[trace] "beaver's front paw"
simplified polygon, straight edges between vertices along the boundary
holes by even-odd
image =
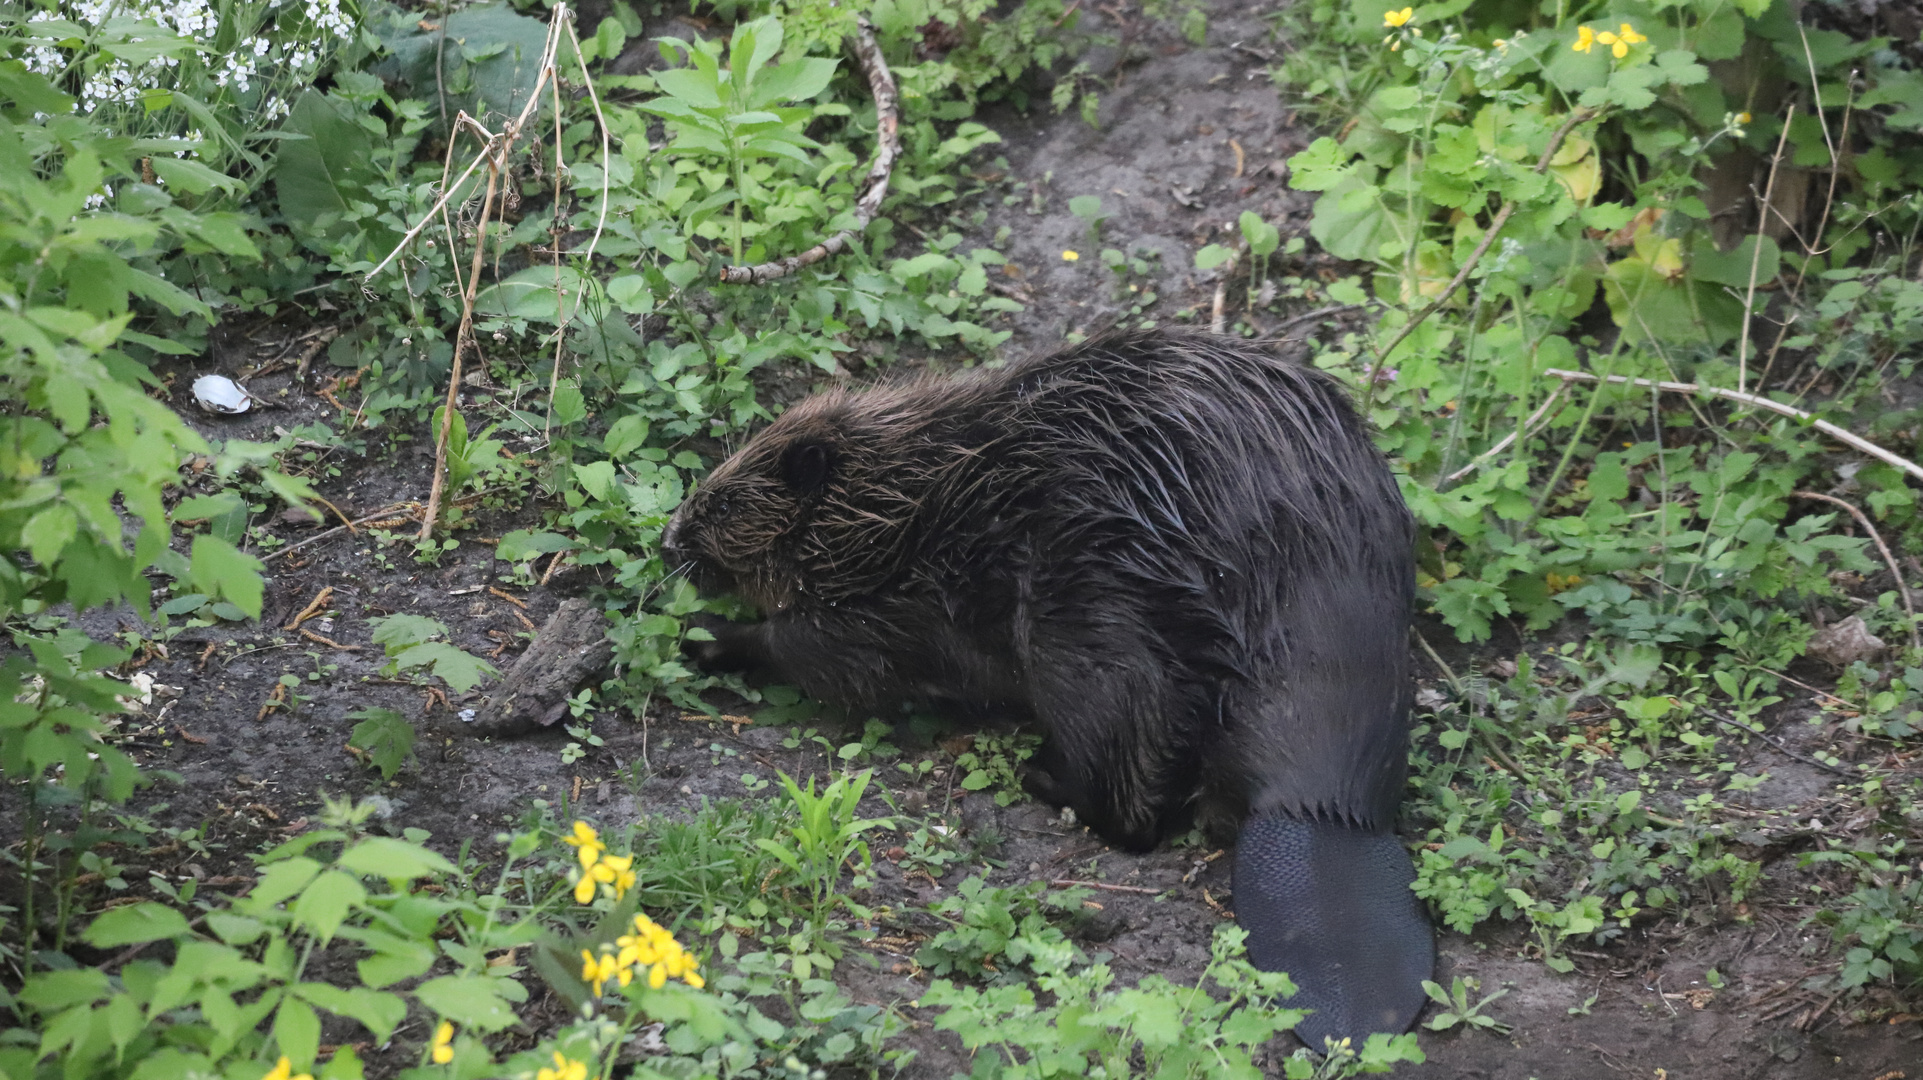
[[[740,624],[702,612],[685,618],[690,632],[683,638],[682,653],[701,670],[712,673],[727,672],[744,673],[763,665],[766,651],[761,644],[763,623]],[[701,632],[698,638],[694,631]]]

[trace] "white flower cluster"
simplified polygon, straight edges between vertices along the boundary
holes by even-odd
[[[341,0],[272,0],[259,6],[242,3],[228,7],[229,18],[246,18],[249,32],[263,26],[281,26],[282,32],[269,36],[255,36],[222,53],[215,53],[215,39],[220,30],[220,11],[207,0],[61,0],[53,10],[38,12],[30,21],[68,19],[84,25],[97,25],[110,17],[147,20],[201,46],[213,85],[246,96],[256,83],[282,71],[299,79],[311,75],[329,46],[353,33],[352,17],[342,11]],[[178,57],[161,57],[137,65],[116,58],[90,72],[81,88],[81,112],[90,112],[104,104],[132,104],[145,89],[169,85],[169,71],[180,68]],[[71,58],[63,50],[44,46],[28,49],[25,58],[30,69],[52,76],[66,69]],[[285,117],[289,107],[280,97],[271,95],[259,105],[268,118]],[[285,32],[298,24],[300,35]]]

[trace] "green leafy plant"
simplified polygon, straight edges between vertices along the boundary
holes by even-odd
[[[347,745],[365,752],[370,763],[380,771],[383,780],[391,780],[412,756],[417,737],[415,727],[399,712],[388,708],[370,707],[349,714],[348,718],[359,721],[350,733]]]
[[[859,907],[839,888],[843,867],[853,859],[856,885],[859,889],[873,861],[863,833],[876,828],[893,828],[890,818],[858,818],[858,806],[874,774],[870,770],[830,781],[817,795],[815,778],[810,777],[805,788],[785,773],[779,774],[782,785],[799,818],[786,827],[787,838],[756,838],[756,845],[786,868],[810,897],[810,915],[818,932],[826,928],[830,914],[836,906]]]
[[[1212,940],[1211,962],[1195,987],[1177,987],[1156,974],[1144,978],[1132,989],[1116,989],[1107,964],[1072,967],[1072,945],[1038,946],[1029,961],[1039,974],[1035,985],[1052,996],[1046,1005],[1025,982],[977,990],[938,979],[921,998],[922,1006],[943,1008],[935,1027],[955,1032],[975,1056],[975,1077],[1062,1077],[1107,1076],[1216,1077],[1260,1075],[1250,1056],[1277,1034],[1293,1027],[1305,1014],[1274,1002],[1295,992],[1286,974],[1258,972],[1238,957],[1244,933],[1224,924]],[[1423,1061],[1412,1037],[1381,1037],[1365,1071],[1388,1071],[1390,1061]],[[1303,1058],[1289,1064],[1288,1076],[1313,1076],[1316,1064]]]
[[[1512,1027],[1482,1012],[1490,1003],[1508,994],[1507,987],[1487,995],[1480,995],[1480,981],[1472,977],[1455,976],[1446,992],[1438,983],[1424,979],[1422,986],[1429,998],[1440,1006],[1441,1010],[1423,1025],[1427,1028],[1436,1031],[1446,1030],[1460,1024],[1485,1030],[1499,1035],[1508,1034]]]
[[[390,676],[406,671],[425,669],[428,674],[441,679],[458,693],[463,693],[497,672],[493,666],[447,642],[436,640],[450,633],[444,624],[430,617],[403,613],[371,619],[373,642],[382,647],[388,659],[384,672]]]
[[[930,906],[930,911],[950,925],[932,937],[916,952],[916,962],[939,977],[957,973],[975,978],[993,974],[999,982],[1021,977],[1019,969],[1036,954],[1056,955],[1068,942],[1062,931],[1050,920],[1076,913],[1089,891],[1080,888],[1051,893],[1046,882],[1037,881],[1018,886],[990,888],[980,876],[970,876],[957,885],[955,893]]]

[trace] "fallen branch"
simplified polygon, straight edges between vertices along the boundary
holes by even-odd
[[[877,148],[861,193],[855,203],[855,224],[800,254],[751,266],[722,266],[717,273],[720,281],[733,284],[761,284],[784,277],[844,250],[873,220],[886,196],[893,165],[899,152],[898,89],[866,17],[857,19],[857,33],[851,38],[853,51],[868,77],[877,112]]]
[[[1830,495],[1804,490],[1796,490],[1791,493],[1793,497],[1826,502],[1840,507],[1847,511],[1868,534],[1883,557],[1894,579],[1909,617],[1909,634],[1913,648],[1923,648],[1923,639],[1920,639],[1912,597],[1901,570],[1889,548],[1866,514],[1850,502]]]
[[[1071,888],[1076,887],[1121,893],[1148,895],[1160,895],[1169,890],[1106,883],[1102,882],[1062,879],[1050,880],[1050,886],[1061,888]]]
[[[1707,385],[1652,380],[1615,375],[1604,376],[1553,368],[1544,370],[1543,375],[1560,378],[1566,381],[1606,382],[1650,388],[1668,392],[1709,395],[1775,412],[1809,426],[1855,449],[1901,469],[1923,482],[1923,466],[1886,450],[1830,422],[1816,418],[1810,413],[1756,394]]]
[[[1371,402],[1375,393],[1376,373],[1395,349],[1425,320],[1447,302],[1465,282],[1518,206],[1514,198],[1505,201],[1478,243],[1453,279],[1440,294],[1400,328],[1387,346],[1378,351],[1366,374],[1364,381],[1365,402]],[[1568,134],[1578,125],[1599,115],[1599,111],[1581,108],[1570,113],[1562,125],[1552,136],[1534,168],[1537,174],[1543,174]]]

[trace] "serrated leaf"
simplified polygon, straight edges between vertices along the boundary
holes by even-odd
[[[417,735],[415,728],[396,710],[372,707],[350,714],[348,718],[361,720],[351,731],[347,744],[367,753],[373,764],[381,771],[383,780],[390,780],[403,766],[412,753]]]
[[[404,613],[371,619],[372,641],[384,647],[390,656],[409,646],[448,634],[448,628],[438,620],[429,617]]]
[[[434,676],[439,677],[458,693],[464,693],[496,673],[497,669],[485,661],[445,642],[429,642],[407,648],[392,658],[399,669],[429,668]]]

